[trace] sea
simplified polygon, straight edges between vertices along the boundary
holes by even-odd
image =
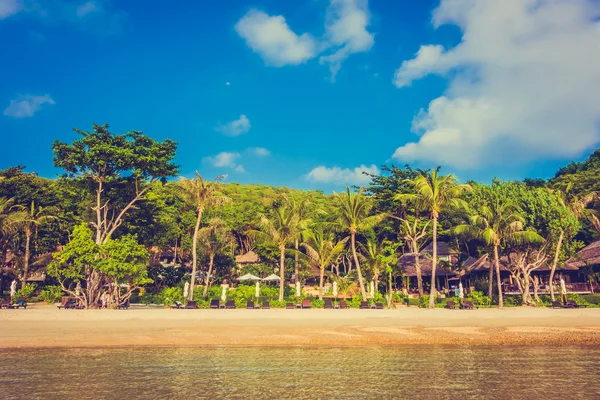
[[[37,399],[265,399],[271,400],[284,399],[600,399],[600,348],[593,346],[462,346],[419,345],[415,346],[307,347],[161,347],[141,348],[0,349],[0,400]]]

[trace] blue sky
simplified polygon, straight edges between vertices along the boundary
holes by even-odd
[[[383,163],[409,164],[425,168],[439,165],[463,179],[548,177],[568,161],[582,159],[597,146],[600,136],[600,50],[599,5],[595,1],[483,0],[402,1],[364,0],[232,0],[165,3],[151,0],[142,2],[42,0],[0,0],[0,78],[0,131],[5,147],[0,168],[22,164],[46,177],[55,176],[50,145],[55,138],[69,142],[77,137],[71,127],[90,129],[92,122],[109,123],[114,131],[140,130],[157,139],[170,138],[179,142],[177,161],[184,176],[196,170],[208,178],[227,172],[229,181],[336,190],[347,184],[363,184],[362,170],[376,171]]]

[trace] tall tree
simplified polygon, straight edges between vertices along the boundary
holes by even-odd
[[[334,232],[325,232],[323,224],[319,224],[312,227],[306,234],[306,241],[302,245],[306,252],[311,264],[315,267],[319,268],[320,273],[319,286],[319,297],[322,301],[323,296],[324,278],[325,269],[333,265],[344,250],[348,237],[336,242]]]
[[[40,225],[55,219],[57,211],[55,207],[47,207],[37,206],[33,200],[29,206],[18,205],[14,206],[17,211],[10,214],[7,218],[8,225],[22,231],[25,236],[25,251],[23,263],[23,270],[21,282],[22,289],[24,288],[27,280],[31,255],[31,239],[34,233],[36,233]]]
[[[356,234],[360,232],[373,227],[385,219],[386,214],[380,213],[381,214],[370,215],[373,205],[372,199],[365,194],[365,189],[361,187],[357,192],[352,192],[347,185],[345,192],[339,193],[334,193],[333,200],[336,207],[336,218],[335,225],[339,230],[348,232],[350,238],[352,254],[357,271],[362,298],[365,302],[367,298],[364,282],[356,249]]]
[[[524,230],[524,219],[518,212],[518,208],[515,204],[500,197],[491,195],[488,199],[488,204],[480,206],[476,215],[469,216],[470,224],[464,224],[460,225],[455,228],[455,233],[460,234],[464,234],[470,237],[480,239],[493,247],[496,276],[498,292],[498,308],[503,308],[503,298],[500,275],[500,268],[499,249],[501,245],[518,245],[541,242],[544,240],[540,235],[533,231]],[[490,289],[492,286],[492,274],[490,274]]]
[[[203,250],[208,255],[208,269],[203,292],[203,296],[207,295],[210,283],[210,278],[213,271],[215,256],[219,254],[231,253],[236,240],[228,229],[224,226],[223,221],[217,218],[214,218],[209,221],[208,226],[201,229],[198,233],[198,238]]]
[[[64,169],[70,177],[74,177],[86,184],[94,186],[95,200],[92,209],[95,214],[95,221],[91,223],[95,230],[95,244],[104,244],[121,225],[127,212],[139,201],[143,199],[154,180],[164,180],[177,174],[178,168],[173,162],[177,144],[167,138],[164,142],[158,142],[139,131],[133,131],[123,134],[110,133],[108,124],[101,125],[93,124],[91,132],[73,128],[82,137],[76,140],[70,145],[57,140],[53,143],[54,165]],[[117,186],[119,195],[130,191],[130,198],[124,199],[107,195],[106,191]]]
[[[429,304],[429,308],[433,309],[435,305],[436,290],[435,283],[435,275],[437,264],[437,244],[438,222],[440,213],[449,208],[464,207],[466,203],[461,198],[462,194],[472,188],[467,184],[459,184],[457,178],[453,175],[438,175],[438,168],[430,171],[420,171],[419,176],[407,182],[413,186],[415,193],[401,194],[396,194],[395,199],[403,201],[408,201],[414,204],[418,205],[419,209],[428,211],[433,223],[432,242],[432,267],[431,286]]]
[[[190,280],[190,288],[188,296],[188,300],[193,299],[193,294],[197,269],[197,247],[199,230],[203,214],[207,208],[217,208],[229,200],[229,198],[218,193],[218,182],[226,177],[223,175],[219,176],[213,181],[205,181],[197,171],[194,179],[184,179],[178,182],[182,194],[188,204],[195,208],[196,212],[196,221],[193,232],[192,251],[192,274]]]

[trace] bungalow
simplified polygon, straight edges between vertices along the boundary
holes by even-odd
[[[437,248],[438,262],[436,270],[436,288],[442,292],[447,292],[450,286],[449,281],[453,278],[458,276],[457,272],[453,271],[451,267],[456,264],[457,260],[456,256],[457,254],[456,250],[450,248],[446,242],[437,242]],[[417,293],[417,271],[416,264],[417,258],[414,253],[407,253],[398,258],[398,264],[405,278],[408,278],[408,285],[407,289],[409,293]],[[432,243],[419,252],[418,259],[424,287],[430,285],[430,279],[433,265],[432,260],[432,254],[433,250]]]

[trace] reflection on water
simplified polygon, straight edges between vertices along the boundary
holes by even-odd
[[[312,398],[352,399],[359,398],[463,399],[495,398],[500,399],[579,399],[600,398],[600,349],[582,346],[530,347],[397,346],[393,347],[288,347],[272,348],[250,347],[95,349],[0,350],[0,399],[146,399],[245,398],[257,399]]]

